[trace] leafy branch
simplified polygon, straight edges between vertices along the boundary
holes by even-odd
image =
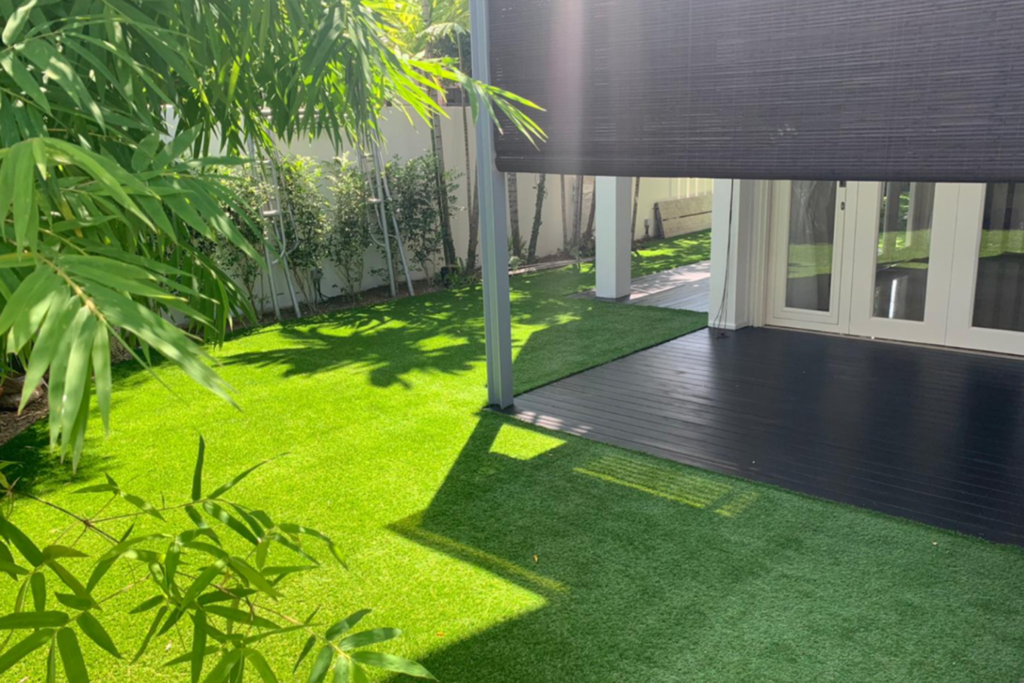
[[[0,632],[8,632],[0,648],[0,676],[42,649],[46,655],[34,660],[50,681],[56,680],[58,660],[68,681],[78,683],[89,681],[88,666],[79,638],[89,639],[108,655],[120,659],[126,658],[99,618],[104,603],[133,591],[146,594],[131,614],[154,613],[148,628],[130,661],[139,662],[154,640],[176,628],[190,639],[185,653],[166,662],[166,666],[188,666],[192,683],[242,682],[248,667],[263,683],[276,683],[279,679],[261,649],[270,638],[305,635],[292,672],[297,671],[315,649],[308,680],[319,683],[332,671],[334,682],[365,680],[365,666],[433,679],[424,666],[400,657],[367,649],[401,636],[399,629],[381,628],[351,632],[371,610],[361,610],[327,626],[317,623],[317,611],[302,620],[283,609],[281,584],[290,576],[322,566],[303,544],[311,540],[324,547],[338,563],[343,563],[335,543],[322,532],[295,523],[275,521],[267,512],[229,500],[225,496],[255,471],[277,460],[272,458],[252,466],[207,494],[203,494],[204,441],[200,439],[190,498],[179,503],[157,506],[123,489],[112,477],[74,492],[85,495],[110,494],[96,514],[83,515],[43,500],[82,532],[69,544],[52,543],[41,548],[10,519],[17,498],[22,497],[0,467],[0,482],[7,503],[0,518],[0,572],[19,584],[12,611],[0,616]],[[88,576],[77,577],[64,560],[88,558],[83,539],[98,538],[105,549],[96,556]],[[127,565],[133,579],[102,597],[96,597],[118,565]],[[136,533],[136,523],[145,516],[174,531]],[[182,511],[192,524],[178,531],[169,520]],[[127,512],[101,516],[115,503],[129,506]],[[228,548],[240,545],[247,550],[239,555]]]

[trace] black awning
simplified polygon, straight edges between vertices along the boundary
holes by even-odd
[[[1024,0],[490,0],[491,63],[493,83],[537,102],[548,110],[535,116],[550,138],[537,149],[506,124],[496,143],[499,170],[628,176],[951,181],[968,182],[1024,180]]]

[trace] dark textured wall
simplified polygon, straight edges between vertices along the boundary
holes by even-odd
[[[548,109],[535,117],[550,137],[536,149],[506,124],[496,143],[500,170],[630,176],[949,181],[1024,180],[1024,0],[490,0],[492,73],[495,84],[529,98]]]

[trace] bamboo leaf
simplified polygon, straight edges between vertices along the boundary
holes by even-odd
[[[329,669],[334,656],[334,651],[331,646],[325,645],[319,652],[313,663],[310,674],[306,683],[322,683],[324,680]]]
[[[354,634],[345,638],[338,642],[338,646],[342,651],[347,651],[388,641],[400,636],[402,632],[398,629],[392,628],[378,628]]]
[[[46,605],[46,586],[45,575],[40,573],[36,573],[31,576],[30,581],[34,607],[36,612],[41,612],[45,611]]]
[[[247,527],[214,502],[210,501],[206,501],[203,505],[203,509],[211,516],[227,526],[254,546],[258,545],[259,541]]]
[[[350,660],[346,657],[340,656],[335,660],[333,679],[334,683],[349,683],[350,673]]]
[[[197,683],[201,675],[206,648],[207,631],[206,626],[206,616],[204,611],[199,610],[192,617],[194,626],[192,648],[190,656],[190,674],[192,683]]]
[[[69,680],[78,683],[88,683],[89,679],[87,670],[77,637],[72,629],[64,628],[57,632],[57,644],[65,672]]]
[[[77,597],[92,601],[92,597],[88,589],[86,589],[74,575],[61,564],[54,559],[50,559],[46,563],[50,568],[58,577]]]
[[[266,459],[247,469],[223,485],[217,488],[208,498],[215,499],[219,497],[237,485],[255,471],[260,468],[283,456],[277,456],[277,457]]]
[[[205,606],[205,610],[211,614],[224,618],[239,625],[252,625],[260,628],[273,629],[280,629],[279,625],[267,619],[250,612],[223,605],[215,604],[209,604]]]
[[[115,657],[120,659],[121,655],[113,641],[106,630],[94,615],[91,612],[87,611],[78,616],[78,624],[83,633],[93,641],[97,645]]]
[[[436,680],[434,676],[423,666],[413,661],[398,656],[375,652],[356,652],[351,655],[352,660],[361,664],[404,674],[415,677]]]
[[[255,650],[248,648],[246,650],[246,657],[247,661],[251,662],[253,666],[257,671],[264,683],[278,683],[278,678],[262,654]]]
[[[330,627],[326,633],[327,640],[333,640],[343,635],[361,621],[366,615],[370,614],[372,610],[368,609],[364,609],[356,612]]]
[[[243,649],[226,650],[222,657],[204,680],[204,683],[216,683],[224,681],[235,665],[241,661],[245,654]]]
[[[129,614],[136,614],[143,613],[152,609],[166,600],[163,595],[156,595],[144,601],[130,611]]]
[[[13,45],[18,39],[27,22],[32,9],[36,6],[38,0],[30,0],[22,5],[11,15],[7,21],[2,34],[2,40],[7,45]]]
[[[57,628],[61,627],[68,623],[69,617],[66,613],[54,611],[38,611],[17,613],[0,616],[0,630],[17,630],[24,629]]]
[[[97,605],[91,598],[81,598],[72,594],[55,593],[56,599],[64,606],[74,610],[89,610]]]
[[[274,598],[280,597],[280,593],[276,589],[270,582],[257,571],[242,560],[233,556],[230,560],[231,567],[247,582],[255,588],[264,593]]]
[[[137,652],[132,661],[133,664],[139,660],[145,652],[152,638],[155,634],[168,610],[167,606],[162,606],[158,611],[153,620]]]
[[[110,431],[110,409],[112,389],[111,368],[111,362],[109,334],[105,325],[98,325],[95,334],[92,347],[92,363],[95,380],[97,399],[105,431],[108,435]]]
[[[164,518],[158,510],[152,504],[133,494],[122,493],[122,498],[127,502],[145,513],[165,522]]]
[[[51,629],[44,629],[35,631],[31,634],[6,650],[0,656],[0,674],[4,673],[20,662],[24,658],[47,643],[51,641],[54,631]]]
[[[192,493],[192,500],[196,501],[200,500],[202,496],[201,492],[202,488],[202,476],[205,452],[205,439],[200,435],[198,455],[193,476]]]
[[[52,302],[49,297],[61,288],[62,284],[59,278],[48,267],[40,267],[35,270],[22,281],[18,288],[6,302],[0,315],[0,336],[20,323],[22,328],[21,332],[13,334],[8,348],[12,351],[18,351],[31,335],[38,329]]]
[[[0,532],[21,554],[31,565],[38,567],[43,563],[44,559],[43,554],[33,542],[16,526],[4,517],[0,516]]]
[[[293,668],[293,674],[297,672],[301,664],[307,656],[317,641],[316,636],[311,636],[306,641],[301,651]]]

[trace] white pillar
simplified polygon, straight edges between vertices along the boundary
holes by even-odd
[[[485,346],[489,405],[505,409],[513,404],[512,358],[507,229],[507,196],[504,174],[497,170],[494,159],[494,126],[486,111],[480,111],[476,119],[477,167],[479,187],[481,267],[485,325]],[[474,77],[486,84],[490,81],[488,20],[488,0],[471,0],[471,15],[472,67]]]
[[[761,325],[758,299],[764,296],[765,269],[770,183],[766,181],[740,180],[715,180],[712,213],[712,245],[709,326],[732,330],[752,325]]]
[[[632,193],[632,178],[598,176],[596,180],[595,252],[596,297],[601,300],[621,300],[629,297],[631,280],[631,250],[632,242],[630,232]]]

